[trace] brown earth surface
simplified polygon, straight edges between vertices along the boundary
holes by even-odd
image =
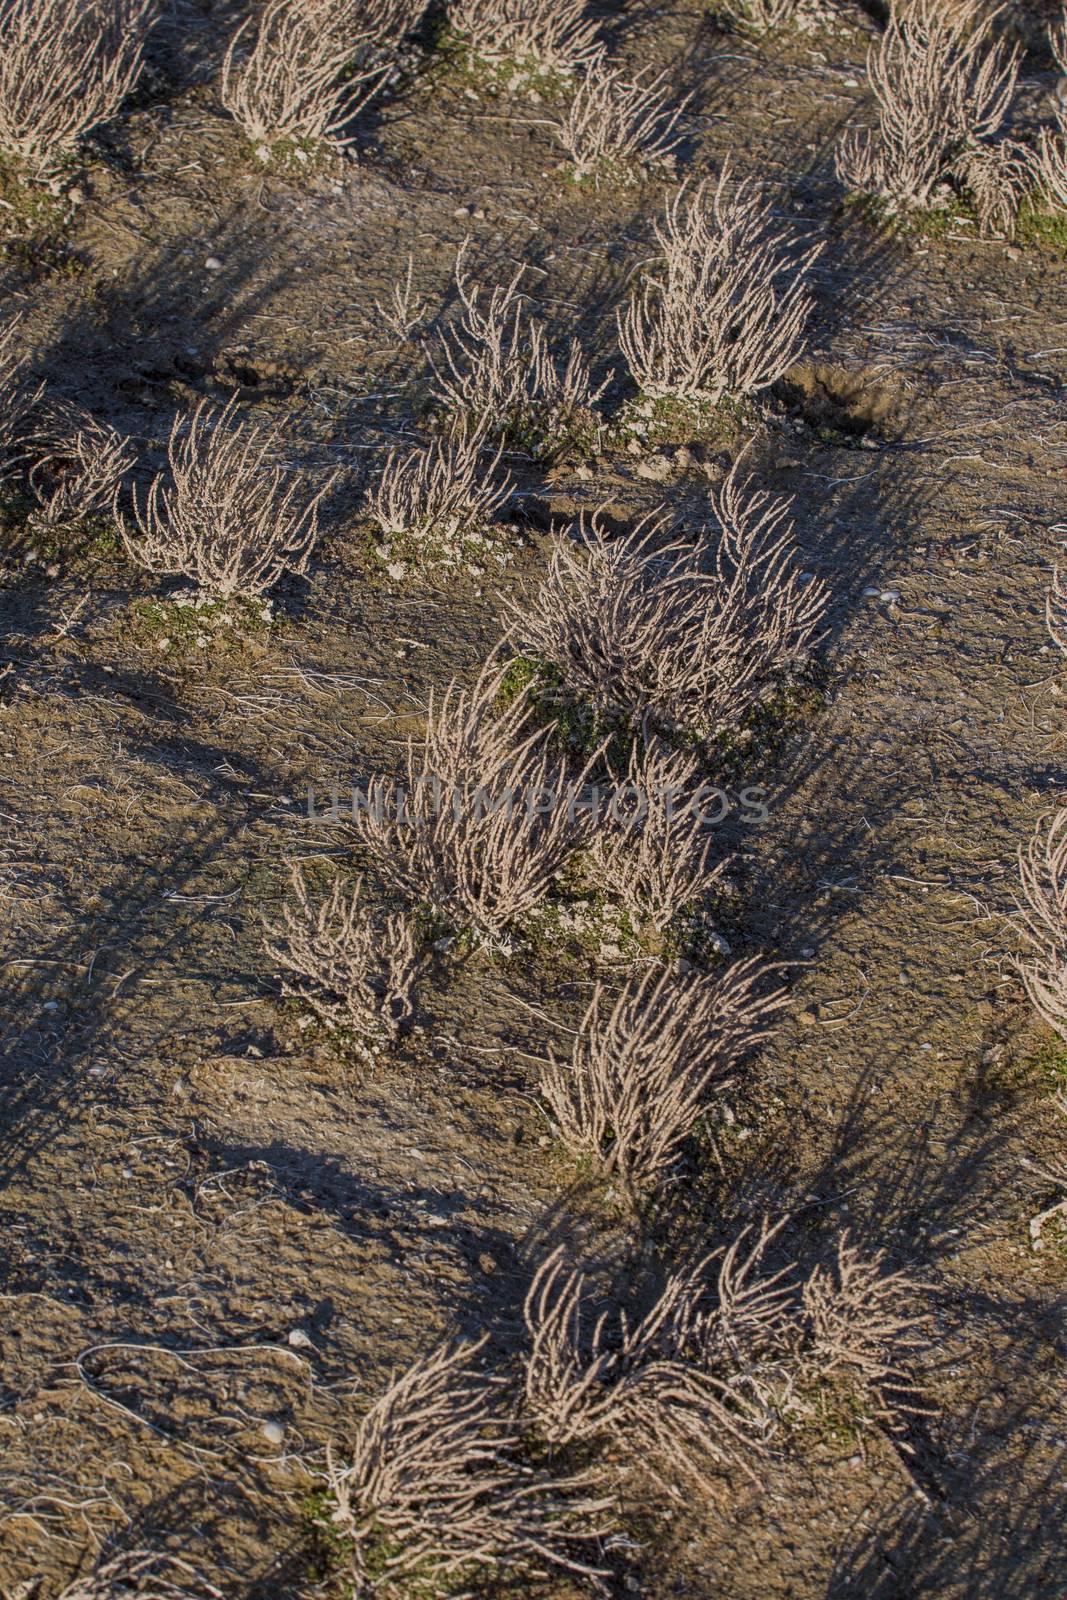
[[[760,1492],[732,1481],[617,1557],[616,1593],[734,1599],[1067,1595],[1066,1244],[1054,1231],[1034,1250],[1027,1221],[1055,1197],[1041,1171],[1064,1145],[1050,1105],[1055,1056],[1010,966],[1017,847],[1064,791],[1063,665],[1045,635],[1044,596],[1064,534],[1067,275],[1062,254],[970,237],[883,238],[841,207],[831,154],[843,127],[870,114],[862,61],[875,24],[857,10],[817,33],[753,43],[695,7],[634,5],[605,18],[622,55],[667,66],[678,94],[692,93],[681,163],[692,173],[733,165],[779,186],[781,208],[825,239],[810,357],[725,450],[613,449],[549,474],[519,459],[514,560],[501,571],[392,581],[370,551],[358,499],[385,446],[410,437],[425,381],[419,346],[389,334],[378,311],[411,257],[431,318],[450,305],[454,253],[466,237],[481,282],[505,282],[518,265],[558,330],[578,332],[598,371],[619,367],[613,312],[648,247],[665,185],[586,192],[563,180],[543,105],[424,68],[364,125],[358,157],[306,173],[259,169],[217,104],[212,81],[235,9],[173,0],[133,107],[98,136],[77,177],[81,197],[55,251],[9,249],[2,265],[2,309],[50,389],[129,433],[155,461],[177,408],[234,393],[285,424],[307,470],[343,469],[309,577],[280,585],[270,631],[173,641],[147,603],[160,587],[113,551],[35,551],[9,526],[0,594],[0,994],[0,1589],[8,1600],[53,1597],[105,1547],[177,1549],[227,1595],[287,1599],[313,1594],[303,1502],[324,1452],[403,1364],[447,1333],[487,1329],[502,1361],[516,1345],[529,1275],[556,1238],[616,1264],[713,1246],[762,1213],[792,1211],[789,1252],[816,1260],[842,1229],[927,1283],[934,1334],[921,1371],[929,1408],[898,1437],[830,1415],[812,1420],[770,1463]],[[432,688],[474,672],[501,634],[503,604],[544,570],[550,517],[605,503],[626,522],[661,503],[698,526],[712,476],[748,437],[756,481],[793,496],[802,559],[833,591],[812,703],[742,773],[771,792],[765,826],[731,833],[733,887],[722,928],[733,950],[794,962],[786,1023],[753,1063],[682,1187],[638,1242],[550,1140],[536,1100],[537,1061],[566,1039],[597,975],[596,959],[536,948],[434,971],[411,1039],[373,1070],[346,1063],[280,1006],[259,920],[286,895],[285,859],[341,854],[337,830],[306,818],[307,786],[395,769]],[[1038,114],[1054,71],[1036,48],[1023,63],[1022,115]]]

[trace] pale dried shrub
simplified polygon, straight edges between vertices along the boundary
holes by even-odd
[[[15,339],[21,317],[14,317],[0,333],[0,484],[13,475],[24,462],[27,450],[27,438],[36,409],[44,392],[44,382],[35,385],[26,380],[28,361],[15,350]]]
[[[755,1468],[769,1430],[769,1416],[740,1385],[725,1381],[686,1357],[679,1331],[691,1319],[693,1300],[702,1293],[703,1262],[694,1271],[673,1273],[647,1314],[631,1324],[624,1311],[613,1317],[605,1310],[589,1324],[585,1275],[565,1267],[562,1246],[544,1261],[532,1281],[524,1309],[530,1346],[524,1362],[524,1409],[537,1433],[552,1446],[598,1446],[610,1454],[615,1474],[650,1479],[661,1492],[673,1499],[713,1490],[712,1470],[737,1468],[758,1483]]]
[[[1046,619],[1051,638],[1058,648],[1067,656],[1067,576],[1063,575],[1059,569],[1055,569],[1046,602]]]
[[[500,551],[493,551],[492,522],[515,488],[510,474],[498,475],[504,447],[501,441],[494,452],[487,448],[485,427],[470,429],[460,424],[406,451],[398,447],[390,451],[367,503],[368,512],[388,541],[378,552],[386,562],[398,555],[397,576],[406,561],[421,565],[454,565],[468,558],[490,555],[503,561]]]
[[[470,690],[452,682],[439,702],[431,696],[424,737],[408,747],[406,786],[385,778],[374,781],[356,815],[357,836],[371,853],[382,876],[413,901],[428,904],[436,914],[490,946],[506,944],[509,929],[542,902],[557,875],[588,836],[589,818],[573,801],[589,768],[572,780],[563,761],[551,752],[552,729],[531,727],[534,710],[524,692],[502,704],[509,666],[491,658]]]
[[[120,485],[136,463],[136,452],[129,438],[84,412],[63,410],[54,411],[43,427],[34,430],[29,442],[31,461],[27,474],[28,485],[37,505],[29,518],[32,528],[42,533],[89,522],[110,515]]]
[[[792,558],[790,502],[741,483],[736,468],[710,495],[718,536],[663,544],[664,522],[646,518],[626,535],[612,538],[596,521],[579,527],[577,540],[557,542],[546,578],[534,598],[509,605],[516,639],[525,653],[556,668],[572,692],[588,702],[599,717],[625,719],[632,728],[694,731],[706,739],[736,728],[781,675],[801,662],[811,646],[828,598],[823,584],[811,578],[802,581]]]
[[[808,31],[833,18],[833,8],[823,0],[719,0],[719,9],[727,15],[736,27],[749,34],[761,37],[790,28]]]
[[[727,860],[716,856],[713,837],[701,810],[702,784],[699,765],[694,757],[653,737],[646,746],[633,745],[624,785],[617,793],[628,798],[620,811],[618,803],[595,831],[589,855],[595,883],[623,906],[634,922],[663,934],[682,910],[709,893],[725,872]]]
[[[839,1238],[833,1266],[816,1266],[802,1286],[801,1305],[804,1339],[797,1361],[799,1378],[810,1385],[843,1378],[856,1384],[865,1396],[877,1402],[880,1419],[892,1425],[902,1413],[924,1410],[907,1361],[920,1344],[919,1321],[908,1308],[922,1286],[902,1272],[885,1273],[882,1253],[867,1257],[849,1243],[847,1232]]]
[[[1040,822],[1026,848],[1020,851],[1021,894],[1019,928],[1032,954],[1019,963],[1019,970],[1033,1006],[1062,1039],[1067,1040],[1067,809],[1062,809]]]
[[[266,147],[283,141],[325,143],[347,149],[356,137],[347,131],[356,115],[374,98],[395,66],[398,45],[424,9],[423,0],[381,0],[369,6],[353,0],[270,0],[258,18],[251,17],[235,32],[224,61],[220,89],[221,101],[253,144]]]
[[[774,221],[771,203],[756,184],[741,183],[728,192],[730,173],[726,163],[715,185],[706,179],[691,190],[683,184],[654,228],[661,256],[617,314],[620,344],[637,387],[647,396],[716,401],[726,394],[738,397],[755,394],[777,380],[801,353],[805,327],[814,304],[806,276],[822,246],[798,251],[795,230]]]
[[[1021,204],[1040,182],[1040,160],[1027,148],[1011,140],[1004,139],[996,143],[976,142],[967,146],[951,168],[952,176],[957,178],[973,204],[982,236],[1013,237]]]
[[[720,1091],[731,1079],[742,1057],[770,1027],[772,1017],[785,1003],[782,990],[762,995],[768,968],[754,959],[736,963],[717,975],[692,975],[683,981],[668,971],[653,969],[628,981],[609,1008],[600,985],[596,988],[567,1061],[551,1055],[542,1076],[541,1090],[565,1146],[572,1154],[589,1160],[605,1177],[616,1178],[630,1195],[653,1191],[667,1182],[677,1167],[685,1141],[707,1107],[710,1090]]]
[[[1055,210],[1067,213],[1067,91],[1067,8],[1049,30],[1049,42],[1055,60],[1062,74],[1053,97],[1053,110],[1057,126],[1055,130],[1041,128],[1038,133],[1036,156],[1038,187],[1044,199]]]
[[[360,1422],[344,1466],[338,1463],[331,1448],[326,1455],[330,1526],[343,1542],[345,1573],[358,1600],[372,1595],[405,1600],[414,1595],[454,1594],[477,1578],[534,1576],[555,1570],[598,1580],[600,1571],[584,1553],[602,1537],[609,1501],[591,1496],[583,1479],[554,1479],[523,1465],[500,1385],[472,1365],[487,1339],[443,1346],[402,1372]]]
[[[674,1500],[712,1489],[711,1471],[740,1471],[758,1484],[759,1467],[782,1421],[811,1413],[813,1393],[828,1383],[847,1385],[869,1403],[879,1420],[894,1426],[906,1413],[926,1410],[910,1370],[922,1342],[922,1319],[914,1309],[923,1287],[902,1273],[885,1273],[881,1256],[863,1257],[841,1236],[832,1267],[816,1266],[804,1279],[792,1261],[777,1269],[766,1264],[766,1252],[788,1219],[742,1230],[728,1248],[714,1251],[688,1269],[670,1272],[647,1314],[637,1319],[592,1300],[584,1272],[566,1267],[561,1246],[542,1263],[526,1296],[525,1317],[529,1345],[524,1364],[524,1409],[533,1429],[551,1448],[599,1448],[607,1458],[602,1472],[650,1483]]]
[[[602,50],[591,61],[563,117],[555,125],[556,135],[572,165],[575,180],[618,181],[648,170],[670,166],[681,135],[675,130],[691,96],[672,107],[669,74],[666,70],[651,78],[646,70],[631,79],[622,66],[613,66]]]
[[[188,1563],[179,1557],[167,1553],[135,1550],[98,1563],[91,1574],[66,1586],[58,1600],[131,1600],[135,1597],[139,1600],[222,1600],[222,1594]]]
[[[868,77],[880,110],[878,130],[848,133],[837,150],[837,174],[848,187],[880,197],[893,209],[930,208],[945,197],[947,182],[967,150],[993,140],[1005,119],[1014,91],[1022,47],[993,40],[994,13],[982,15],[975,3],[943,8],[933,0],[915,0],[892,13],[885,31],[868,55]]]
[[[426,316],[427,301],[414,290],[414,255],[409,253],[406,275],[403,281],[394,283],[389,300],[385,306],[375,300],[375,308],[388,329],[398,340],[407,341]]]
[[[157,0],[0,0],[0,150],[19,158],[40,178],[49,175],[70,156],[85,135],[114,115],[141,75],[145,42],[158,14]]]
[[[168,443],[169,472],[154,475],[143,504],[136,490],[133,495],[134,524],[118,517],[125,549],[136,562],[154,574],[181,575],[192,580],[202,595],[217,599],[258,597],[287,573],[303,574],[318,536],[318,508],[335,481],[331,475],[314,494],[309,494],[300,473],[287,473],[278,460],[282,439],[280,428],[258,424],[239,426],[236,396],[220,411],[203,399],[191,415],[175,417]]]
[[[421,959],[411,921],[403,911],[376,918],[363,901],[361,877],[347,888],[343,876],[336,872],[329,892],[315,904],[299,864],[290,863],[292,899],[284,905],[280,921],[265,923],[265,949],[283,971],[282,994],[299,999],[324,1026],[354,1034],[357,1049],[368,1059],[395,1043],[413,1015],[413,991]]]
[[[1034,1250],[1043,1248],[1042,1234],[1045,1224],[1062,1213],[1067,1214],[1067,1192],[1062,1197],[1043,1209],[1029,1220],[1028,1229]],[[1023,1165],[1043,1179],[1067,1191],[1067,1155],[1055,1155],[1049,1167],[1024,1158]],[[1063,1120],[1062,1132],[1067,1134],[1067,1093],[1060,1089],[1051,1099],[1052,1110]]]
[[[586,15],[585,0],[451,0],[447,11],[449,26],[468,43],[475,56],[496,66],[509,62],[544,73],[569,75],[588,65],[598,55],[597,22]]]
[[[528,310],[519,286],[526,269],[520,266],[508,285],[495,287],[483,305],[480,288],[470,282],[464,263],[465,246],[457,260],[455,278],[462,314],[440,334],[438,352],[429,352],[436,383],[434,399],[461,423],[480,432],[530,448],[536,454],[548,459],[572,442],[596,433],[600,420],[594,410],[613,374],[595,389],[579,341],[573,337],[565,353],[558,356],[550,344],[545,324]]]

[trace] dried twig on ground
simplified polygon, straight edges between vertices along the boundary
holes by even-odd
[[[736,469],[710,496],[719,537],[663,543],[664,522],[646,519],[625,536],[612,538],[596,522],[580,526],[578,542],[558,541],[546,579],[533,599],[510,605],[516,640],[525,653],[556,668],[573,693],[588,701],[599,716],[625,718],[632,727],[693,731],[707,739],[736,728],[779,675],[798,664],[810,648],[827,601],[823,584],[797,573],[792,556],[790,502],[741,483]]]
[[[647,396],[716,401],[725,394],[741,397],[770,386],[798,357],[813,300],[805,277],[822,246],[797,252],[795,230],[775,222],[770,202],[755,184],[741,183],[728,195],[729,168],[727,163],[714,186],[709,180],[679,189],[654,230],[662,255],[618,315],[620,344],[638,388]]]
[[[669,166],[682,135],[675,130],[690,97],[671,108],[668,72],[651,77],[644,71],[631,79],[622,67],[612,65],[602,50],[591,61],[563,117],[556,124],[557,137],[572,164],[575,180],[625,177],[642,170]]]
[[[202,1600],[222,1600],[221,1592],[209,1583],[188,1563],[176,1556],[160,1552],[135,1550],[101,1562],[88,1577],[77,1580],[62,1591],[59,1600],[128,1600]]]
[[[158,0],[0,0],[0,149],[22,160],[39,178],[48,175],[73,152],[81,138],[114,115],[141,75],[145,42],[158,14]]]
[[[606,1176],[617,1177],[630,1194],[656,1190],[671,1177],[693,1126],[707,1106],[709,1089],[721,1089],[785,1002],[782,990],[760,995],[768,970],[758,959],[736,963],[720,975],[677,978],[667,971],[653,970],[630,980],[608,1010],[603,990],[597,986],[568,1061],[551,1056],[542,1078],[542,1092],[565,1145],[572,1153],[592,1161]]]
[[[176,416],[168,443],[169,474],[155,474],[142,507],[138,494],[133,496],[134,526],[119,518],[124,545],[133,559],[153,573],[181,575],[194,580],[202,594],[214,598],[259,597],[287,573],[304,573],[318,535],[318,509],[335,482],[332,475],[311,495],[298,472],[287,474],[278,461],[282,435],[277,427],[237,427],[237,397],[220,412],[204,399],[189,417]]]
[[[1046,602],[1046,619],[1051,638],[1060,650],[1067,656],[1067,576],[1057,568],[1054,572]]]
[[[432,698],[423,740],[409,745],[406,788],[390,780],[375,780],[357,814],[356,828],[384,877],[415,902],[424,902],[450,923],[493,945],[506,941],[509,928],[541,903],[559,872],[588,835],[589,819],[575,802],[586,773],[570,778],[565,763],[551,753],[551,728],[530,728],[533,709],[522,692],[507,704],[500,703],[509,666],[491,658],[470,691],[452,683],[439,702]]]
[[[329,894],[314,904],[301,868],[291,863],[292,900],[284,905],[280,922],[265,924],[267,954],[283,969],[282,993],[300,999],[325,1026],[354,1033],[357,1049],[370,1060],[379,1049],[393,1044],[413,1015],[413,990],[420,963],[414,931],[406,913],[397,912],[375,919],[362,900],[362,879],[356,879],[347,892],[343,876],[335,874]]]
[[[360,1422],[344,1467],[329,1450],[327,1461],[331,1527],[344,1543],[346,1565],[358,1596],[408,1597],[413,1593],[442,1594],[482,1576],[567,1572],[597,1579],[599,1570],[585,1552],[602,1537],[610,1501],[590,1495],[582,1479],[552,1479],[520,1464],[518,1441],[508,1421],[499,1385],[472,1365],[486,1339],[475,1342],[443,1346],[402,1373]]]

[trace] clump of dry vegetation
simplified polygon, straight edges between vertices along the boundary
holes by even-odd
[[[1055,131],[1045,128],[1039,129],[1037,147],[1037,173],[1039,190],[1046,202],[1059,212],[1067,212],[1067,97],[1058,92],[1052,100],[1056,125]],[[1067,76],[1067,8],[1059,20],[1049,28],[1049,37],[1051,50],[1061,73]]]
[[[1021,49],[994,37],[995,14],[983,14],[975,0],[950,7],[933,0],[914,0],[892,12],[887,27],[868,57],[868,76],[879,107],[878,130],[852,132],[841,142],[837,157],[838,175],[849,188],[873,196],[891,212],[932,209],[950,204],[956,190],[964,192],[974,205],[983,231],[1010,231],[1019,206],[1032,182],[1033,162],[1023,148],[999,137],[1014,94]]]
[[[437,352],[430,351],[430,359],[436,382],[434,399],[461,426],[476,436],[488,435],[528,450],[547,461],[596,439],[600,423],[595,407],[610,382],[611,374],[595,389],[580,344],[573,337],[562,356],[553,349],[544,323],[529,311],[519,286],[525,271],[521,266],[507,286],[496,286],[483,304],[480,288],[469,281],[461,252],[456,269],[456,286],[462,314],[441,333]]]
[[[901,1273],[884,1273],[881,1257],[866,1258],[841,1237],[834,1262],[801,1278],[792,1262],[772,1269],[764,1258],[782,1228],[764,1225],[753,1238],[746,1228],[726,1250],[716,1251],[690,1269],[671,1273],[645,1315],[631,1320],[624,1310],[592,1312],[586,1275],[565,1265],[562,1247],[545,1260],[532,1282],[524,1310],[529,1344],[524,1366],[524,1406],[536,1430],[552,1447],[597,1446],[603,1453],[604,1476],[617,1482],[633,1478],[674,1500],[711,1488],[714,1471],[737,1471],[759,1484],[761,1462],[782,1419],[804,1417],[813,1391],[836,1382],[851,1385],[884,1423],[921,1407],[908,1366],[919,1343],[919,1318],[907,1307],[920,1287]]]
[[[631,78],[623,67],[612,64],[603,49],[592,59],[564,114],[555,125],[556,135],[572,166],[575,181],[631,182],[645,172],[671,167],[673,154],[682,137],[676,128],[689,99],[672,106],[668,72],[652,76],[646,71]]]
[[[542,902],[557,876],[588,835],[589,818],[574,801],[586,774],[570,779],[565,763],[552,753],[552,729],[531,726],[534,710],[523,692],[501,703],[509,665],[490,659],[471,690],[452,683],[439,702],[431,698],[425,734],[408,749],[406,786],[387,779],[374,779],[355,817],[358,837],[371,853],[381,875],[413,903],[426,905],[445,922],[489,945],[506,944],[510,930]]]
[[[32,454],[26,481],[36,503],[29,522],[35,532],[50,533],[63,528],[82,526],[110,515],[122,483],[136,463],[136,453],[129,439],[114,429],[84,413],[65,408],[53,409],[43,426],[34,430],[29,444]]]
[[[570,75],[590,64],[598,56],[597,23],[586,15],[585,0],[449,0],[448,24],[478,58],[494,66],[510,63],[537,74]]]
[[[468,428],[461,420],[444,432],[406,451],[398,447],[390,451],[367,504],[368,513],[387,540],[377,549],[393,576],[401,577],[407,567],[477,565],[492,558],[502,565],[507,556],[496,547],[492,529],[493,520],[511,495],[514,485],[510,475],[498,473],[505,445],[500,440],[495,451],[487,447],[487,425]]]
[[[1067,808],[1041,821],[1025,850],[1019,851],[1022,886],[1020,928],[1033,954],[1020,963],[1020,972],[1033,1006],[1062,1039],[1067,1040]]]
[[[827,17],[829,8],[815,0],[718,0],[717,8],[737,27],[746,33],[760,37],[790,28],[809,30]]]
[[[73,154],[82,138],[114,115],[137,82],[142,69],[144,45],[158,13],[158,0],[0,0],[0,150],[24,163],[31,175],[40,178],[53,173]]]
[[[557,543],[546,579],[533,599],[511,607],[515,637],[525,654],[555,669],[573,694],[587,702],[599,719],[623,719],[632,729],[684,730],[709,740],[736,728],[781,675],[801,663],[812,644],[828,598],[823,584],[797,573],[791,547],[790,502],[741,483],[736,469],[710,494],[717,535],[664,542],[665,522],[645,519],[626,535],[612,538],[596,521],[580,525],[577,540]]]
[[[398,47],[425,9],[424,0],[373,0],[369,5],[357,0],[270,0],[258,17],[250,17],[237,29],[224,60],[220,90],[222,103],[254,145],[264,151],[286,142],[303,149],[321,143],[344,149],[353,145],[352,120],[379,92],[396,65]]]
[[[654,735],[647,745],[634,742],[624,785],[616,791],[612,810],[595,831],[589,853],[594,882],[624,908],[636,928],[649,927],[662,936],[684,910],[708,894],[724,874],[727,862],[715,852],[713,837],[702,810],[702,802],[712,793],[702,786],[699,764],[692,755],[673,749]]]
[[[1067,656],[1067,578],[1060,570],[1055,569],[1046,602],[1046,617],[1050,635],[1058,648]]]
[[[92,1573],[64,1588],[58,1600],[125,1600],[137,1597],[141,1600],[222,1600],[221,1591],[208,1583],[196,1569],[179,1557],[161,1552],[134,1550],[99,1562]]]
[[[44,384],[33,385],[26,380],[27,361],[16,352],[15,341],[20,318],[14,318],[0,333],[0,484],[13,475],[23,463],[27,447],[26,435],[32,418],[44,391]]]
[[[500,1383],[473,1365],[485,1343],[485,1339],[442,1347],[414,1363],[392,1383],[359,1424],[343,1465],[328,1452],[328,1526],[341,1553],[339,1565],[357,1597],[453,1594],[478,1579],[565,1572],[597,1578],[601,1571],[587,1555],[604,1533],[609,1501],[591,1495],[582,1479],[552,1477],[526,1466]]]
[[[774,221],[770,203],[755,184],[741,183],[730,191],[728,166],[724,166],[716,184],[705,180],[692,189],[681,186],[654,229],[661,254],[654,270],[647,272],[618,316],[620,345],[636,385],[644,396],[716,402],[724,396],[745,397],[768,387],[799,357],[813,300],[805,275],[822,248],[818,246],[798,252],[795,231]]]
[[[403,911],[376,918],[363,900],[363,879],[357,878],[347,889],[343,876],[336,872],[329,892],[315,904],[300,866],[291,866],[292,898],[284,905],[280,921],[265,924],[265,950],[282,970],[282,994],[297,999],[326,1027],[352,1037],[357,1051],[367,1060],[396,1041],[412,1018],[414,986],[420,965],[420,951],[411,921]]]
[[[653,969],[626,984],[609,1010],[599,985],[587,1010],[568,1061],[551,1056],[542,1078],[542,1093],[568,1151],[591,1162],[604,1176],[617,1178],[630,1195],[653,1191],[672,1177],[685,1142],[708,1103],[709,1089],[725,1087],[743,1056],[766,1030],[785,1000],[781,991],[762,995],[767,969],[757,960],[736,963],[718,976],[692,975],[683,982],[668,971]]]
[[[203,399],[191,415],[175,417],[168,443],[169,472],[155,474],[143,501],[133,492],[133,523],[118,516],[125,549],[138,564],[157,575],[179,575],[192,580],[202,596],[213,599],[259,598],[286,573],[304,573],[319,532],[319,507],[335,481],[330,476],[311,494],[299,471],[288,473],[278,459],[283,438],[277,426],[238,425],[236,396],[220,411]]]

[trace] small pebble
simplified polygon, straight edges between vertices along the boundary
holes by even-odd
[[[213,272],[221,271],[223,266],[222,260],[215,256],[210,256],[204,261],[204,266],[206,270]]]
[[[292,1328],[287,1335],[287,1341],[289,1345],[294,1348],[313,1348],[312,1341],[306,1332],[300,1328]]]
[[[285,1430],[281,1423],[275,1420],[267,1420],[262,1425],[261,1432],[268,1442],[279,1445],[284,1442]]]

